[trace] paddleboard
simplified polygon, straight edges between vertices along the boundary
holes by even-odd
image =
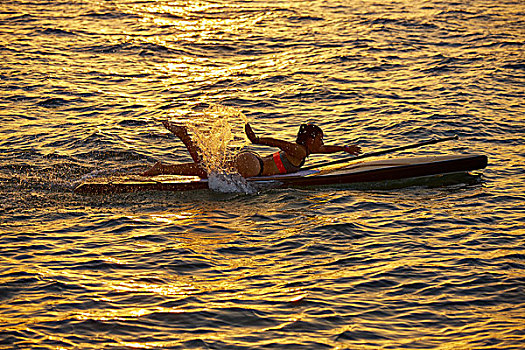
[[[371,161],[363,161],[323,168],[303,170],[296,173],[270,176],[260,176],[245,179],[250,183],[263,187],[298,187],[332,185],[393,180],[457,172],[463,172],[485,168],[487,164],[487,157],[483,155],[448,155],[402,158],[395,158]],[[84,183],[74,189],[74,193],[85,194],[108,194],[147,191],[184,191],[208,189],[208,180],[193,176],[163,175],[154,177],[127,176],[99,179]]]

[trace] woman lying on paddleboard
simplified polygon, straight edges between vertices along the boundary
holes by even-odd
[[[254,151],[244,151],[238,154],[230,165],[236,169],[242,177],[267,176],[297,172],[304,164],[307,157],[311,154],[327,154],[343,151],[355,155],[360,154],[360,147],[356,145],[347,146],[323,145],[323,132],[319,126],[312,124],[302,124],[297,135],[296,142],[290,142],[270,137],[257,137],[248,122],[244,128],[248,139],[254,144],[277,147],[280,151],[266,157],[262,157]],[[180,138],[187,148],[194,162],[169,165],[158,162],[151,168],[143,173],[144,176],[152,176],[164,174],[181,175],[194,175],[203,178],[207,178],[207,174],[198,153],[198,149],[189,135],[185,126],[174,125],[167,121],[162,121],[164,127]]]

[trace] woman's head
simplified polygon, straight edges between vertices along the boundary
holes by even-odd
[[[320,127],[314,124],[302,124],[299,129],[299,131],[297,135],[296,143],[305,146],[308,139],[314,139],[318,135],[323,135],[323,133]]]

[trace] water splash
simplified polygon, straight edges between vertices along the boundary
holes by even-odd
[[[229,171],[219,172],[215,171],[208,174],[208,184],[209,188],[215,191],[223,193],[233,193],[256,194],[257,190],[244,178],[241,175],[234,171],[233,172]]]
[[[208,175],[209,185],[210,189],[220,192],[231,193],[233,192],[251,194],[256,193],[256,190],[230,165],[239,150],[246,146],[249,142],[244,132],[244,126],[248,121],[247,117],[240,111],[232,107],[217,105],[213,105],[203,111],[193,119],[187,122],[187,127],[192,134],[192,138],[199,150],[200,157]]]

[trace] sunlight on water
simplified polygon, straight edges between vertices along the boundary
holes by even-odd
[[[525,340],[524,325],[523,183],[524,49],[523,1],[451,0],[405,1],[349,0],[245,1],[183,0],[39,1],[2,0],[0,7],[0,187],[0,347],[56,349],[126,348],[345,349],[521,349]],[[253,190],[227,165],[242,147],[269,152],[264,146],[251,146],[242,129],[248,119],[259,134],[293,141],[297,125],[309,120],[322,126],[327,144],[357,143],[367,152],[457,133],[459,141],[403,152],[403,157],[474,152],[488,155],[490,165],[478,175],[439,177],[367,185],[261,190],[255,195],[241,195]],[[189,157],[181,142],[167,133],[156,120],[165,119],[188,126],[200,149],[213,191],[149,192],[88,196],[71,193],[72,184],[122,173],[138,183],[153,181],[134,175],[154,162],[186,163]],[[322,154],[309,157],[307,165],[345,155]]]

